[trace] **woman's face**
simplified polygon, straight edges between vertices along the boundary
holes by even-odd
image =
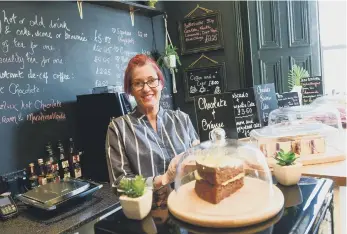
[[[150,109],[156,107],[159,103],[161,95],[162,85],[158,77],[156,72],[151,64],[147,64],[141,67],[138,67],[133,70],[131,84],[131,94],[135,99],[138,105],[144,110]],[[148,82],[146,83],[143,82]]]

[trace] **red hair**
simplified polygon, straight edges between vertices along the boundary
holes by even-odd
[[[135,68],[140,67],[141,67],[148,64],[152,65],[152,66],[156,72],[157,75],[163,86],[164,86],[164,77],[162,72],[156,62],[151,58],[146,55],[142,54],[138,54],[131,59],[130,60],[127,67],[125,71],[124,82],[124,90],[126,94],[130,94],[131,92],[131,87],[132,73]]]

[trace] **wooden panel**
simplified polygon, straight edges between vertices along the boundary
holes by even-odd
[[[311,76],[317,74],[312,74],[312,55],[310,54],[306,54],[302,56],[290,56],[289,59],[290,59],[289,64],[289,69],[291,69],[294,64],[298,65],[298,66],[302,67],[308,71]]]
[[[288,15],[288,25],[289,33],[288,31],[289,43],[289,47],[293,47],[308,46],[310,45],[309,30],[309,24],[308,19],[309,21],[308,2],[306,1],[288,1],[287,3]]]
[[[274,49],[282,47],[281,42],[279,12],[279,1],[256,1],[257,14],[258,36],[259,45],[259,49]]]
[[[282,73],[283,57],[281,56],[278,60],[272,61],[268,61],[260,60],[261,79],[261,83],[263,84],[268,83],[274,83],[276,91],[282,93],[283,91],[282,77]]]

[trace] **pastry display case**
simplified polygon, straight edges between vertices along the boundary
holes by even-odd
[[[313,101],[311,105],[314,106],[325,108],[336,108],[340,115],[340,117],[342,125],[343,128],[346,129],[346,112],[347,98],[346,94],[337,94],[335,95],[328,95],[320,97],[319,97]]]
[[[262,153],[266,156],[269,163],[271,166],[275,162],[274,158],[281,149],[285,152],[294,152],[301,162],[305,165],[315,164],[327,162],[339,161],[345,159],[345,138],[343,133],[340,128],[322,123],[322,122],[313,120],[301,119],[302,120],[284,121],[280,123],[270,125],[260,129],[255,129],[250,132],[250,142],[259,148]]]
[[[342,124],[339,111],[335,108],[331,106],[309,105],[304,106],[295,106],[277,109],[270,112],[268,124],[269,126],[281,123],[285,124],[287,123],[291,124],[292,123],[299,123],[303,124],[310,123],[321,123],[338,129],[342,129]]]
[[[204,142],[190,149],[181,156],[177,170],[175,181],[175,188],[168,198],[168,206],[171,213],[177,218],[192,224],[205,227],[239,227],[246,226],[265,221],[276,215],[282,209],[284,202],[283,195],[279,189],[273,185],[272,177],[265,156],[258,148],[253,145],[239,142],[235,140],[226,139],[224,130],[220,128],[216,128],[211,133],[211,140]]]

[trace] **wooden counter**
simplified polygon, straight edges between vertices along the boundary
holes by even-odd
[[[329,178],[333,180],[338,186],[346,186],[346,173],[347,175],[346,168],[346,160],[343,161],[312,165],[308,165],[303,167],[303,175],[324,178]]]

